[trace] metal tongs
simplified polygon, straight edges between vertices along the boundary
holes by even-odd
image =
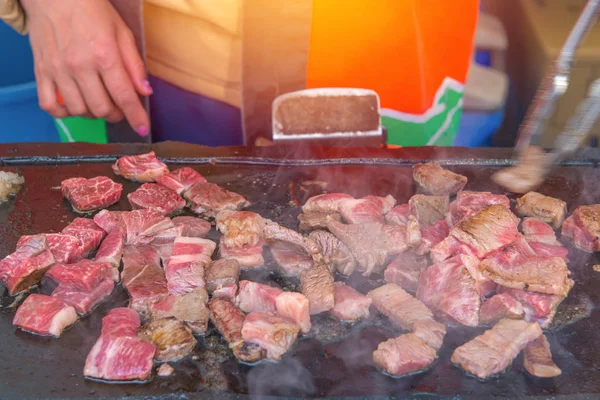
[[[534,189],[542,183],[550,167],[577,149],[585,140],[589,134],[591,129],[600,116],[600,79],[593,82],[589,89],[588,96],[578,106],[575,113],[567,122],[564,129],[556,139],[552,150],[548,153],[543,153],[539,147],[550,117],[554,112],[557,101],[568,89],[571,70],[576,50],[587,34],[596,23],[600,9],[600,0],[588,0],[586,5],[554,63],[550,66],[547,74],[534,99],[520,128],[515,149],[518,162],[516,166],[500,172],[493,177],[496,182],[515,192],[523,192]]]

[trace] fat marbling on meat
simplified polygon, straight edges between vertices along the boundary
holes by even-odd
[[[229,210],[236,211],[248,206],[249,202],[242,196],[236,193],[227,190],[213,183],[205,182],[198,182],[192,186],[183,193],[183,197],[188,201],[191,210],[197,214],[201,214],[207,217],[215,217],[220,212],[224,210]]]
[[[187,202],[174,191],[165,187],[152,183],[146,183],[142,185],[135,191],[127,195],[128,200],[133,209],[152,209],[164,215],[169,215],[183,209]]]
[[[44,234],[47,242],[48,249],[52,254],[57,263],[73,263],[85,257],[87,253],[83,243],[79,238],[69,234],[59,233],[51,233],[49,234]],[[21,247],[21,244],[26,242],[30,236],[22,236],[17,243],[17,248]]]
[[[536,192],[530,192],[517,199],[516,210],[517,215],[524,217],[534,217],[552,225],[556,229],[560,228],[567,214],[567,207],[566,202],[552,197],[546,196]]]
[[[59,337],[65,329],[77,321],[78,317],[74,308],[59,298],[38,294],[31,294],[25,300],[18,309],[13,319],[13,324],[23,330],[38,334]]]
[[[420,189],[429,194],[441,196],[455,194],[463,189],[468,181],[466,177],[445,169],[432,162],[422,164],[413,165],[413,177]]]
[[[222,259],[235,259],[239,264],[242,269],[260,267],[264,265],[263,249],[263,245],[262,243],[252,246],[247,245],[239,247],[228,247],[223,242],[225,237],[221,236],[219,246],[218,256]]]
[[[106,235],[106,232],[94,222],[94,220],[87,218],[75,218],[71,223],[62,230],[62,234],[68,234],[77,237],[82,241],[83,247],[83,254],[86,256],[90,254],[98,248]]]
[[[114,173],[123,177],[126,179],[138,182],[153,182],[157,178],[162,175],[169,172],[169,171],[166,165],[156,158],[155,152],[150,152],[145,154],[130,156],[125,156],[118,159],[112,167]]]
[[[108,234],[101,244],[95,256],[94,260],[98,262],[105,262],[111,264],[113,268],[113,279],[116,283],[120,281],[120,276],[119,269],[121,262],[124,247],[123,236],[120,231],[116,230]]]
[[[69,201],[75,212],[84,213],[108,207],[118,202],[121,196],[123,186],[104,176],[101,176],[89,179],[78,177],[65,180],[61,182],[61,191],[63,196]]]
[[[172,190],[181,195],[186,190],[195,184],[201,182],[206,182],[206,180],[203,176],[193,169],[188,167],[183,167],[161,175],[155,178],[156,183],[164,187]]]
[[[264,313],[252,312],[246,316],[241,332],[244,341],[256,344],[266,350],[267,358],[272,360],[279,361],[284,353],[288,351],[295,342],[299,332],[299,326],[295,323],[287,318],[271,313]]]
[[[165,269],[165,274],[167,281],[169,292],[183,294],[191,291],[197,288],[205,286],[205,268],[210,264],[212,254],[216,247],[216,243],[208,239],[198,238],[178,237],[175,240],[169,261]]]

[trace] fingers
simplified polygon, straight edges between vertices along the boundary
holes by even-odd
[[[97,118],[102,118],[110,122],[117,122],[123,119],[124,115],[115,105],[109,96],[98,74],[91,70],[77,77],[77,81],[82,93],[90,115]]]
[[[119,50],[126,70],[129,75],[136,90],[140,95],[147,96],[152,95],[152,89],[146,77],[145,67],[136,45],[134,35],[128,30],[124,30],[118,37]]]
[[[44,75],[36,72],[36,76],[38,96],[38,100],[40,108],[56,118],[66,118],[69,114],[68,110],[58,102],[56,92],[56,87],[53,82]]]

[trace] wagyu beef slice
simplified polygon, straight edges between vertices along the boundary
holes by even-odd
[[[174,225],[171,220],[155,210],[146,209],[136,210],[119,214],[118,217],[120,219],[126,245],[139,244],[149,244],[159,234],[174,227]]]
[[[457,194],[456,200],[450,204],[449,213],[446,218],[449,225],[453,226],[461,220],[474,214],[492,205],[502,205],[508,210],[510,210],[510,201],[507,196],[503,195],[493,194],[490,192],[482,192],[462,191]]]
[[[566,202],[561,200],[540,194],[536,192],[529,192],[517,200],[516,209],[517,216],[526,217],[532,217],[537,218],[551,225],[556,229],[560,228],[566,216],[567,210]]]
[[[130,308],[119,307],[112,310],[102,318],[101,336],[110,337],[108,336],[119,337],[130,337],[137,338],[137,330],[141,324],[140,318],[137,312]]]
[[[214,292],[227,286],[233,285],[237,288],[240,271],[240,266],[238,261],[232,258],[225,259],[221,259],[213,262],[206,268],[206,290],[211,294]]]
[[[313,260],[302,247],[286,242],[273,242],[269,247],[272,256],[284,276],[289,277],[294,277],[299,278],[302,271],[311,268],[313,264]]]
[[[107,207],[118,202],[121,196],[122,190],[122,185],[116,183],[107,177],[101,176],[89,179],[81,178],[71,178],[61,182],[61,188],[62,194],[71,204],[74,210],[81,213],[88,212]]]
[[[549,343],[545,335],[541,335],[535,340],[527,345],[524,352],[523,363],[525,368],[531,375],[542,378],[548,378],[555,377],[561,374],[562,372],[558,366],[553,362]]]
[[[96,254],[94,260],[98,262],[103,262],[111,264],[113,268],[113,279],[116,283],[120,281],[119,268],[121,262],[124,246],[122,233],[119,231],[113,231],[106,236]]]
[[[189,216],[179,216],[172,219],[173,224],[177,227],[182,226],[181,236],[188,237],[196,237],[201,238],[207,235],[211,228],[211,224],[207,221],[203,219],[195,217]]]
[[[480,324],[485,325],[492,325],[504,318],[519,319],[523,319],[524,315],[523,305],[508,293],[502,293],[495,295],[484,302],[481,307],[479,316]]]
[[[414,250],[417,255],[424,255],[428,254],[433,247],[444,240],[448,236],[450,231],[447,223],[445,220],[441,220],[432,225],[425,226],[421,227],[420,231],[421,235],[421,242],[419,246]]]
[[[152,209],[164,215],[168,215],[181,210],[185,207],[186,203],[184,199],[179,196],[175,191],[159,185],[151,183],[145,183],[134,192],[127,195],[129,202],[134,209]]]
[[[341,320],[348,321],[355,321],[369,316],[369,311],[372,301],[370,297],[364,295],[342,282],[334,282],[334,296],[335,306],[329,311],[332,315]]]
[[[409,333],[401,336],[381,343],[373,353],[373,362],[380,368],[392,376],[402,376],[419,372],[428,368],[437,358],[436,350],[427,345],[426,342],[415,334]]]
[[[243,311],[247,313],[252,312],[260,312],[264,313],[269,312],[276,312],[276,297],[284,291],[279,288],[255,282],[243,280],[239,284],[239,291],[236,300],[236,305]]]
[[[203,176],[193,169],[188,167],[184,167],[172,171],[159,176],[155,180],[157,184],[172,190],[179,194],[181,194],[195,184],[201,182],[206,182],[206,180]]]
[[[78,314],[83,315],[90,313],[93,309],[103,301],[110,296],[114,288],[115,283],[112,278],[109,277],[102,280],[90,291],[81,290],[69,285],[59,285],[52,293],[52,297],[56,297],[61,299],[66,303],[74,307]]]
[[[126,179],[138,182],[153,182],[157,178],[162,175],[169,172],[167,166],[156,158],[154,151],[145,154],[132,156],[125,156],[118,159],[112,167],[114,173],[118,175],[122,176]]]
[[[86,256],[96,250],[100,245],[106,234],[104,230],[95,223],[94,220],[86,218],[75,218],[69,225],[62,230],[62,233],[69,234],[78,238],[83,242],[83,251]]]
[[[266,350],[267,358],[272,360],[279,361],[282,355],[289,350],[296,340],[299,330],[299,326],[290,320],[275,314],[258,313],[254,312],[247,315],[244,321],[242,329],[242,336],[244,341],[257,344]]]
[[[263,243],[253,246],[229,247],[223,244],[224,239],[221,235],[219,246],[219,258],[226,259],[235,259],[243,269],[250,268],[259,267],[264,265],[263,250]]]
[[[584,251],[591,253],[600,250],[600,244],[598,240],[600,236],[600,204],[593,205],[581,206],[576,209],[571,216],[564,221],[561,232],[562,236],[569,238],[572,240],[574,246]]]
[[[224,210],[239,210],[249,205],[249,202],[242,196],[236,193],[228,191],[215,184],[207,182],[200,182],[195,184],[183,193],[184,198],[189,202],[191,210],[198,214],[201,214],[207,217],[214,217],[220,212]]]
[[[78,317],[75,309],[59,298],[38,294],[31,294],[21,305],[18,309],[13,320],[14,325],[26,331],[42,335],[47,335],[59,337],[66,328],[75,323]]]
[[[204,269],[210,264],[212,254],[216,247],[216,243],[207,239],[180,237],[175,240],[169,261],[165,269],[165,273],[168,284],[169,292],[183,294],[205,285],[204,274]]]
[[[454,173],[441,167],[437,164],[430,162],[425,164],[418,164],[413,167],[413,178],[421,189],[426,193],[439,196],[455,194],[464,188],[467,183],[467,179],[465,176]]]

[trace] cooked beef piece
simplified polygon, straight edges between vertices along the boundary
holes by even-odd
[[[49,251],[45,235],[35,235],[27,238],[15,252],[9,255],[0,261],[0,278],[4,283],[10,295],[12,296],[28,290],[39,283],[42,277],[47,270],[55,261],[51,252]]]
[[[168,215],[181,210],[185,207],[186,203],[184,199],[182,198],[174,191],[165,187],[152,183],[145,183],[139,187],[136,191],[128,194],[127,197],[133,209],[152,209],[164,215]]]
[[[486,379],[498,374],[508,368],[514,359],[528,344],[542,335],[542,330],[536,322],[530,323],[522,320],[502,319],[490,330],[454,350],[451,361],[465,370],[481,379]]]
[[[83,213],[105,208],[118,202],[121,196],[123,186],[114,182],[110,178],[103,176],[99,176],[91,179],[81,178],[71,178],[61,182],[61,191],[63,196],[69,201],[76,212]]]
[[[307,255],[314,256],[312,255],[319,256],[322,252],[321,247],[311,239],[302,235],[294,230],[284,227],[276,223],[270,222],[264,227],[263,232],[264,238],[269,245],[273,244],[275,242],[283,242],[298,246],[304,250]]]
[[[299,326],[301,333],[307,333],[311,330],[310,307],[310,303],[307,297],[301,293],[291,292],[282,292],[275,299],[277,314],[290,320],[295,322]]]
[[[239,282],[239,291],[236,297],[236,305],[243,311],[247,313],[252,312],[276,312],[276,297],[284,291],[279,288],[251,281],[244,280]]]
[[[373,300],[373,304],[379,312],[385,315],[397,325],[401,328],[407,330],[412,330],[414,323],[418,320],[431,318],[433,315],[427,306],[394,283],[389,283],[371,291],[367,295]]]
[[[229,285],[223,286],[219,288],[212,293],[212,298],[220,298],[227,299],[233,302],[234,301],[237,294],[238,288],[237,284],[233,284]]]
[[[193,169],[188,167],[184,167],[172,171],[159,176],[155,179],[156,183],[162,186],[172,190],[181,195],[186,190],[195,184],[201,182],[206,182],[206,180],[203,176]]]
[[[153,365],[153,359],[156,349],[154,345],[143,342],[139,339],[136,332],[140,325],[139,317],[135,311],[125,308],[114,308],[102,319],[102,333],[85,360],[84,375],[89,378],[111,381],[145,381],[150,377]]]
[[[173,224],[177,227],[182,227],[181,236],[188,237],[196,237],[201,238],[207,235],[211,228],[211,224],[207,221],[203,219],[195,217],[189,216],[179,216],[172,219]]]
[[[53,254],[54,258],[57,263],[72,263],[84,258],[87,254],[82,241],[73,235],[60,233],[58,234],[52,233],[50,234],[45,234],[48,250]],[[21,247],[21,244],[27,241],[29,236],[22,236],[17,243],[17,248]]]
[[[543,257],[557,257],[561,258],[566,261],[568,261],[568,249],[561,245],[552,245],[542,242],[530,241],[529,243],[532,249],[535,251],[536,255]]]
[[[335,303],[334,298],[334,293],[333,278],[327,266],[324,264],[317,263],[310,268],[302,271],[300,275],[300,280],[302,292],[308,299],[310,303],[310,314],[313,315],[328,311],[333,308]]]
[[[560,303],[564,300],[564,296],[551,295],[523,290],[499,287],[499,293],[507,293],[509,294],[522,304],[524,311],[526,321],[534,322],[538,322],[542,328],[546,328],[551,324]]]
[[[148,152],[150,153],[132,156],[125,156],[118,159],[112,167],[114,173],[118,175],[122,176],[126,179],[138,182],[153,182],[157,178],[162,175],[169,172],[167,166],[159,160],[156,157],[154,152]]]
[[[58,285],[67,285],[83,291],[90,291],[97,286],[100,282],[106,278],[112,278],[112,271],[113,267],[108,263],[104,263],[85,259],[73,264],[55,264],[49,269],[44,277],[44,280],[50,279]]]
[[[20,191],[21,187],[25,182],[24,178],[16,173],[5,171],[0,171],[0,203],[7,201],[9,197],[16,195]]]
[[[223,242],[227,247],[255,246],[261,243],[263,229],[267,222],[260,215],[253,212],[245,211],[239,211],[223,210],[216,217],[216,227],[223,235]]]
[[[535,256],[535,253],[527,241],[524,236],[519,235],[518,239],[513,243],[501,249],[494,252],[484,259],[485,262],[496,265],[500,268],[510,269],[514,265],[518,264],[530,257]]]
[[[245,342],[242,336],[242,330],[245,318],[245,314],[229,301],[224,299],[218,299],[214,298],[209,301],[210,317],[211,321],[229,344],[229,348],[233,351],[234,356],[239,360],[251,364],[259,361],[266,356],[266,351],[257,344]]]
[[[558,366],[553,361],[549,343],[545,335],[541,335],[535,340],[528,344],[526,348],[525,347],[523,362],[525,368],[531,375],[542,378],[549,378],[559,376],[562,372]]]
[[[413,178],[421,189],[426,193],[439,196],[450,195],[455,194],[463,189],[467,183],[467,179],[465,176],[454,173],[441,167],[438,164],[431,162],[424,164],[418,164],[413,167]]]
[[[412,215],[407,219],[406,230],[406,242],[409,247],[413,248],[421,246],[422,238],[421,231],[421,227],[417,219]]]
[[[443,341],[446,334],[446,325],[443,324],[436,321],[432,318],[425,318],[417,320],[413,324],[413,333],[425,341],[429,346],[437,351],[440,349],[443,344]]]
[[[467,256],[457,256],[441,263],[434,264],[421,273],[420,282],[417,292],[417,298],[434,311],[440,317],[469,326],[477,326],[479,322],[479,310],[481,302],[481,296],[477,289],[477,283],[471,274],[466,264],[477,265],[478,260]]]
[[[279,361],[282,355],[289,350],[296,340],[299,330],[299,326],[292,321],[276,314],[272,314],[252,312],[246,316],[241,333],[244,341],[257,344],[261,347],[266,350],[267,358],[272,360]]]
[[[479,321],[481,325],[493,325],[502,319],[506,318],[517,319],[523,319],[524,315],[523,305],[508,293],[500,293],[502,294],[497,294],[487,300],[482,304],[479,315]]]
[[[291,277],[299,277],[302,271],[312,267],[313,263],[313,259],[308,255],[304,249],[299,246],[285,242],[273,242],[269,247],[272,256],[278,265],[280,270],[284,276]]]
[[[159,253],[159,257],[160,257],[163,269],[168,265],[172,252],[174,244],[172,243],[168,243],[170,244],[165,244],[157,246],[153,246],[156,247]]]
[[[385,223],[384,215],[392,209],[396,202],[392,196],[389,195],[383,199],[382,197],[370,196],[360,199],[349,199],[342,201],[338,204],[339,211],[345,221],[351,224],[360,224],[377,222],[380,223]]]
[[[214,217],[220,212],[224,210],[238,210],[248,206],[249,202],[242,196],[236,193],[228,191],[215,184],[207,182],[200,182],[195,184],[183,193],[184,198],[188,200],[191,210],[197,214],[201,214],[207,217]]]
[[[165,274],[168,284],[169,293],[185,294],[197,288],[205,286],[204,271],[211,261],[211,257],[216,247],[216,243],[208,239],[198,238],[179,237],[175,240],[168,264],[165,269]]]
[[[327,229],[326,220],[328,216],[337,221],[340,222],[342,221],[342,216],[338,213],[332,213],[313,212],[309,213],[303,213],[299,214],[297,218],[299,222],[299,228],[301,231],[308,232],[315,230]]]
[[[557,240],[554,230],[550,225],[539,219],[530,217],[527,217],[522,220],[521,225],[521,229],[526,238],[529,242],[529,239],[550,244],[556,244]]]
[[[40,294],[30,294],[17,310],[12,324],[26,331],[42,335],[47,335],[59,337],[65,329],[77,321],[78,317],[75,309],[58,297],[53,297]]]
[[[122,283],[129,294],[130,298],[129,306],[145,317],[149,315],[152,305],[164,299],[168,294],[167,282],[164,272],[160,265],[158,250],[151,246],[146,245],[142,246],[126,246],[124,250],[123,261],[123,270],[121,275]]]
[[[138,336],[142,341],[153,344],[156,348],[154,359],[160,362],[177,360],[183,358],[195,348],[197,342],[193,335],[191,330],[184,322],[172,317],[155,319],[142,326],[138,331]]]
[[[449,209],[449,213],[446,218],[447,222],[451,227],[463,219],[472,215],[492,205],[503,205],[506,209],[510,210],[510,200],[504,195],[493,194],[489,192],[480,192],[463,191],[459,192],[455,201],[450,204]]]
[[[169,364],[165,363],[163,364],[161,364],[157,371],[157,375],[161,377],[167,377],[172,375],[175,371]]]
[[[386,283],[394,283],[407,290],[416,291],[418,287],[421,273],[428,265],[427,258],[423,256],[418,256],[411,252],[407,252],[399,255],[389,264],[385,271],[384,276]]]
[[[529,146],[520,157],[517,165],[507,168],[501,170],[492,175],[492,180],[499,185],[514,193],[525,193],[534,190],[542,184],[549,168],[548,158],[545,152],[539,146]]]
[[[571,239],[575,247],[590,253],[600,250],[600,243],[598,239],[600,238],[600,204],[581,206],[576,209],[571,216],[564,221],[562,228],[562,236],[566,237]]]
[[[417,373],[426,370],[437,358],[436,350],[432,348],[421,338],[415,334],[409,333],[386,341],[379,344],[378,348],[373,353],[373,362],[380,368],[392,376],[402,376]]]
[[[174,227],[171,219],[154,210],[148,209],[142,209],[129,212],[124,212],[118,215],[122,223],[122,228],[124,233],[125,245],[140,244],[148,244],[152,242],[157,235]]]
[[[429,253],[433,247],[445,239],[449,234],[449,228],[447,223],[445,220],[441,220],[432,225],[424,226],[420,228],[421,236],[421,242],[419,246],[414,250],[417,255],[425,255]]]
[[[92,219],[84,218],[75,218],[69,225],[62,230],[62,233],[69,234],[78,238],[83,242],[83,251],[86,256],[97,249],[106,235],[105,231],[96,224]]]
[[[439,263],[444,261],[450,258],[461,255],[466,255],[472,257],[477,258],[477,256],[473,250],[467,245],[462,243],[452,236],[448,236],[430,249],[430,256],[431,260],[435,263]]]
[[[395,207],[390,210],[385,216],[385,220],[386,224],[403,226],[407,223],[410,213],[408,204],[403,204]]]
[[[207,292],[202,287],[185,294],[172,294],[160,301],[152,305],[151,310],[151,315],[152,319],[157,319],[170,317],[174,317],[179,320],[186,322],[194,334],[206,334],[208,322],[208,309],[206,305],[208,300]]]
[[[508,266],[486,260],[482,262],[480,267],[484,275],[500,285],[511,288],[527,290],[542,293],[566,296],[573,285],[573,281],[569,277],[570,273],[563,258],[555,257],[548,257],[532,256],[523,259],[516,263]]]
[[[307,213],[320,212],[325,213],[335,213],[339,212],[338,206],[340,202],[349,199],[353,199],[353,197],[347,194],[341,193],[331,193],[327,194],[324,194],[312,197],[308,199],[302,208],[302,212]]]
[[[263,244],[261,243],[255,246],[228,247],[223,244],[224,237],[221,235],[219,246],[219,258],[226,259],[235,259],[243,269],[248,268],[260,267],[264,265],[263,250]]]
[[[106,262],[111,264],[113,268],[113,278],[115,282],[120,282],[119,269],[123,252],[123,235],[118,231],[114,231],[106,236],[96,254],[94,260],[98,262]]]
[[[90,313],[94,308],[107,298],[108,298],[114,289],[115,283],[111,277],[108,277],[101,280],[94,288],[89,291],[82,290],[70,285],[60,284],[52,293],[52,297],[60,298],[68,304],[74,307],[78,314],[83,315]]]
[[[232,285],[237,286],[240,270],[240,266],[237,260],[231,258],[227,259],[221,259],[211,263],[206,270],[206,289],[210,294],[224,287]]]
[[[323,260],[326,263],[335,271],[343,275],[350,276],[356,270],[358,263],[347,246],[334,235],[326,231],[318,230],[310,233],[309,238],[313,240],[322,248]]]
[[[517,200],[516,209],[517,216],[526,217],[534,217],[552,225],[556,229],[560,228],[566,216],[567,210],[567,206],[565,202],[561,200],[540,194],[536,192],[529,192]]]
[[[348,321],[355,321],[369,316],[369,311],[372,301],[370,297],[364,295],[342,282],[334,282],[334,294],[335,306],[329,311],[332,315],[341,320]]]
[[[417,218],[417,219],[422,226],[431,225],[445,218],[449,208],[449,200],[448,196],[430,196],[418,194],[411,197],[409,201],[409,213]]]
[[[379,272],[384,266],[388,256],[402,253],[408,249],[406,241],[406,228],[401,226],[388,226],[377,223],[365,224],[345,225],[332,220],[328,220],[328,229],[348,247],[361,267],[363,274],[367,276],[374,272]]]

